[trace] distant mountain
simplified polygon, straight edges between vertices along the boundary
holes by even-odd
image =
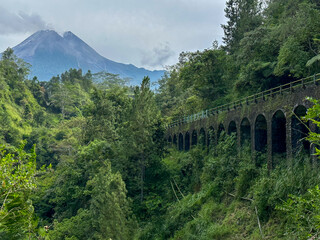
[[[144,76],[150,76],[151,82],[158,81],[164,73],[164,71],[150,71],[143,68],[138,68],[131,64],[124,64],[113,61],[101,56],[97,52],[78,37],[71,32],[66,32],[61,36],[53,30],[43,30],[35,33],[18,45],[13,48],[14,52],[18,57],[23,59],[32,65],[31,72],[31,76],[37,76],[39,80],[44,81],[50,80],[52,76],[55,76],[64,72],[72,68],[81,69],[86,73],[89,69],[93,73],[104,71],[115,74],[119,74],[120,77],[131,78],[130,85],[139,85]]]

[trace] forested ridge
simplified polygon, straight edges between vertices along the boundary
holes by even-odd
[[[171,120],[244,97],[254,93],[318,73],[320,69],[320,3],[316,0],[227,0],[225,12],[228,22],[222,26],[224,33],[223,44],[214,41],[211,47],[202,51],[181,53],[178,63],[168,68],[156,91],[150,90],[150,79],[146,76],[139,87],[129,87],[126,81],[113,74],[106,73],[94,74],[73,69],[54,77],[48,82],[39,82],[37,78],[28,79],[30,66],[16,57],[10,48],[5,51],[0,62],[0,239],[174,239],[320,239],[319,164],[314,164],[303,149],[294,157],[292,166],[288,166],[283,156],[279,156],[278,164],[271,172],[267,167],[264,153],[259,154],[255,160],[251,159],[250,148],[245,146],[237,154],[235,136],[222,133],[217,146],[206,148],[199,145],[186,152],[179,152],[168,145],[164,137],[165,127]],[[314,104],[302,121],[311,121],[320,127],[320,101],[311,100]],[[308,140],[314,144],[320,145],[319,133],[310,133]]]

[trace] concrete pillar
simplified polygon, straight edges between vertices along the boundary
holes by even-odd
[[[175,150],[179,150],[179,138],[178,140],[179,136],[179,132],[177,135],[177,133],[173,133],[173,142],[172,140],[173,146],[177,149]],[[176,145],[174,142],[174,137],[176,134]]]
[[[205,128],[204,127],[205,135],[205,141],[204,139],[205,146],[207,146],[208,132],[209,131]]]
[[[292,126],[291,128],[292,123],[292,119],[291,114],[288,114],[286,118],[286,149],[287,159],[287,163],[289,167],[292,167],[292,162],[293,164],[292,158],[293,160],[292,149]]]
[[[200,129],[197,134],[198,134],[198,144],[203,144],[204,142],[204,147],[208,146],[207,145],[207,135],[208,133],[205,127],[204,129],[203,127],[204,132],[204,139],[202,139],[203,137],[201,133],[201,129],[202,129],[201,127]]]
[[[272,160],[272,119],[270,118],[265,120],[267,121],[267,160],[268,168],[270,171],[273,167]]]
[[[241,128],[240,130],[241,126],[240,126],[241,124],[239,120],[238,124],[236,121],[236,126],[237,130],[236,128],[237,134],[237,146],[238,152],[240,155],[241,149]]]

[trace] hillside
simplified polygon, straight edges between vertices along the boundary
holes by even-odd
[[[0,61],[0,196],[0,239],[77,240],[197,240],[252,239],[299,240],[320,239],[320,168],[319,159],[320,133],[320,100],[309,99],[306,108],[290,111],[288,105],[277,100],[277,96],[260,96],[266,106],[244,121],[240,117],[246,105],[245,102],[232,122],[224,112],[215,112],[217,124],[211,129],[212,121],[207,121],[206,131],[196,133],[198,123],[192,124],[191,132],[181,123],[178,137],[172,139],[171,145],[166,137],[168,123],[172,120],[242,98],[307,76],[316,77],[320,70],[320,3],[312,0],[272,0],[262,6],[259,1],[228,0],[226,6],[227,23],[222,26],[225,32],[223,46],[214,41],[213,47],[200,51],[181,53],[178,63],[172,66],[161,80],[157,91],[151,91],[149,78],[145,76],[139,86],[133,88],[125,85],[122,80],[112,75],[107,75],[103,83],[95,83],[93,74],[75,69],[70,69],[45,82],[27,78],[28,66],[9,49],[4,52]],[[55,55],[56,49],[63,49],[70,38],[77,49],[95,54],[70,32],[63,37],[51,31],[37,33],[43,37],[38,46],[27,41],[22,45],[35,46],[22,54],[35,56],[40,50],[52,51],[52,57],[63,61],[67,58],[61,53]],[[252,133],[251,141],[241,141],[248,130]],[[301,144],[286,138],[287,133],[294,139],[302,139]],[[310,130],[307,135],[305,129],[298,127],[298,121]],[[70,53],[71,59],[83,59],[80,53],[76,57]],[[282,107],[287,110],[282,114],[275,110]],[[259,144],[258,148],[251,147],[252,140]],[[299,94],[298,88],[293,88],[286,89]],[[46,39],[54,39],[55,44],[50,45]],[[240,131],[233,132],[235,124]],[[230,127],[221,125],[225,120]],[[292,154],[285,154],[294,148]],[[277,101],[276,109],[272,105]]]

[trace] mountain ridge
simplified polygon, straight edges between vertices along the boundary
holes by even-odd
[[[123,78],[130,78],[130,85],[139,85],[144,76],[149,76],[152,82],[158,81],[165,72],[162,70],[157,70],[151,71],[143,68],[139,68],[131,64],[125,64],[113,61],[102,56],[96,51],[81,39],[70,31],[68,31],[60,35],[53,30],[40,30],[29,37],[13,48],[16,55],[32,65],[31,70],[31,75],[36,76],[42,81],[47,81],[51,79],[51,77],[58,75],[72,68],[81,69],[85,72],[89,70],[93,73],[102,72],[107,72],[117,74]]]

